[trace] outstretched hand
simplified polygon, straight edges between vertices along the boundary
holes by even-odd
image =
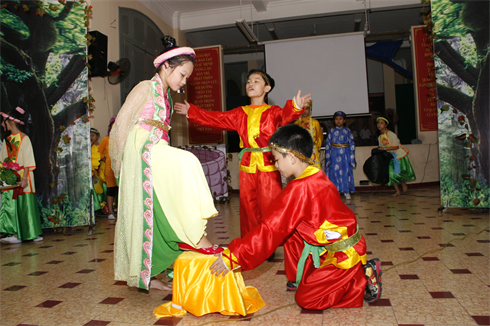
[[[189,111],[190,105],[185,99],[184,102],[185,103],[174,103],[174,111],[179,114],[186,115],[187,115],[188,111]]]
[[[298,92],[296,96],[293,99],[298,107],[303,109],[306,104],[311,98],[311,94],[308,94],[302,97],[301,96],[301,90],[298,90]]]

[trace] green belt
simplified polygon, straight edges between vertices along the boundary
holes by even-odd
[[[243,148],[238,155],[238,156],[240,162],[243,155],[244,152],[258,152],[263,153],[271,151],[271,147],[267,146],[268,147],[256,148]]]
[[[322,246],[313,245],[308,243],[304,241],[305,246],[303,250],[297,266],[296,285],[299,287],[302,277],[306,260],[310,253],[312,254],[313,262],[315,268],[320,268],[320,255],[325,249],[330,252],[341,252],[347,250],[351,248],[359,242],[361,238],[361,233],[359,232],[359,228],[357,225],[357,230],[355,234],[348,238],[340,240],[328,245]]]

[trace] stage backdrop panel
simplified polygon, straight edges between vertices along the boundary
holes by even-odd
[[[276,85],[269,96],[269,104],[283,106],[287,100],[293,98],[301,88],[302,96],[311,92],[314,105],[312,115],[316,117],[325,117],[332,116],[335,111],[342,110],[348,114],[369,114],[368,90],[366,68],[365,45],[363,32],[341,34],[295,39],[264,42],[265,47],[266,69],[275,81]]]
[[[434,24],[434,33],[438,36],[434,40],[434,46],[437,82],[439,146],[440,160],[441,204],[445,207],[468,207],[479,208],[490,207],[490,190],[489,185],[490,175],[490,153],[489,149],[490,137],[490,91],[489,93],[490,61],[488,49],[489,39],[489,17],[490,1],[469,1],[461,3],[447,0],[431,0],[432,17]]]
[[[88,71],[83,57],[86,53],[86,31],[84,17],[84,5],[67,0],[65,6],[54,4],[45,7],[46,13],[42,16],[36,14],[37,4],[30,0],[20,2],[6,2],[0,12],[2,24],[1,53],[1,84],[2,88],[1,107],[3,112],[20,105],[29,115],[30,119],[26,131],[32,142],[36,162],[35,179],[37,195],[43,227],[62,227],[88,224],[93,216],[91,199],[90,125],[84,100],[88,95]]]

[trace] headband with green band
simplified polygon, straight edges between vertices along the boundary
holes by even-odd
[[[384,120],[388,125],[389,123],[388,119],[387,119],[383,117],[379,117],[375,120],[377,121],[381,119],[382,120]]]

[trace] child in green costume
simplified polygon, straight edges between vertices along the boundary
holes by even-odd
[[[0,111],[3,137],[3,142],[0,154],[0,160],[5,163],[3,167],[9,167],[20,175],[20,181],[15,184],[19,186],[13,189],[3,190],[0,211],[0,232],[10,235],[0,240],[3,243],[20,243],[27,240],[39,241],[43,240],[39,212],[35,192],[34,177],[33,172],[36,167],[32,145],[29,137],[23,132],[25,124],[25,112],[22,108],[19,107],[6,113]]]

